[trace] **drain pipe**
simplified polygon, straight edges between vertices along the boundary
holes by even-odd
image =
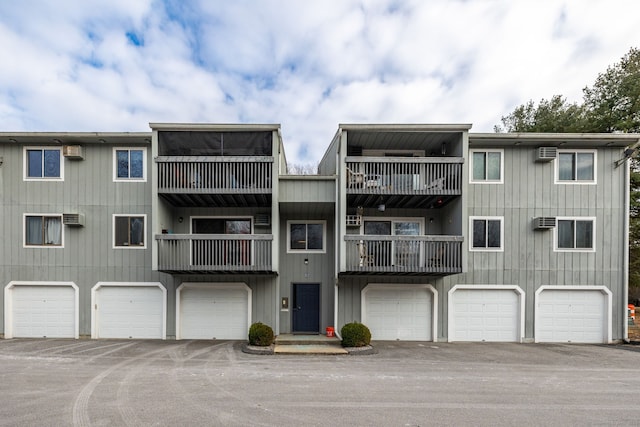
[[[625,204],[623,223],[624,230],[623,247],[623,298],[624,306],[622,307],[623,317],[623,340],[626,344],[630,342],[628,335],[628,306],[629,302],[628,298],[629,286],[629,231],[630,221],[629,217],[630,213],[630,161],[627,161],[625,166],[625,176],[624,183],[625,187],[624,196],[624,206]]]

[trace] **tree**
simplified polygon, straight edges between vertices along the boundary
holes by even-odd
[[[583,104],[568,103],[562,95],[554,95],[550,100],[542,99],[536,106],[532,100],[515,108],[513,112],[501,118],[502,125],[496,125],[493,129],[497,132],[591,132],[609,133],[614,132],[640,132],[640,50],[632,47],[629,52],[621,58],[620,62],[611,66],[603,73],[599,74],[593,86],[583,88]]]
[[[599,74],[592,88],[584,88],[584,105],[587,112],[591,132],[640,132],[640,50],[632,48],[621,60],[618,64],[609,67],[605,73]]]
[[[292,175],[312,175],[317,174],[318,167],[318,163],[299,164],[297,163],[287,164],[287,174]]]
[[[583,100],[581,104],[567,102],[565,98],[556,94],[549,100],[542,99],[536,107],[532,100],[515,108],[513,112],[501,118],[502,125],[494,126],[495,132],[589,132],[606,133],[617,132],[636,133],[640,132],[640,50],[632,47],[629,52],[621,58],[620,62],[608,67],[606,71],[598,75],[592,87],[584,87],[583,92]],[[640,161],[634,156],[632,163],[630,182],[631,202],[629,239],[630,245],[629,249],[630,259],[629,272],[630,300],[640,299]]]
[[[502,117],[503,126],[498,125],[494,128],[496,132],[500,132],[504,129],[509,132],[557,132],[561,133],[570,132],[582,132],[586,130],[585,112],[583,107],[575,103],[568,103],[565,98],[559,95],[554,95],[550,100],[542,99],[536,108],[532,100],[516,108],[513,113]]]

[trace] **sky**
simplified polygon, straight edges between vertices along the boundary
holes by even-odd
[[[288,162],[303,165],[318,163],[341,123],[472,123],[472,132],[491,132],[501,118],[523,103],[562,94],[571,102],[581,102],[582,89],[634,47],[640,47],[640,0],[378,0],[19,0],[0,0],[0,131],[126,132],[150,131],[149,123],[280,123]]]

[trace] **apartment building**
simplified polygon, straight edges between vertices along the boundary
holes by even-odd
[[[629,168],[623,151],[639,142],[637,134],[473,134],[468,124],[436,125],[341,124],[319,165],[318,175],[287,176],[285,152],[279,125],[231,125],[152,123],[149,133],[0,133],[0,234],[0,281],[3,285],[1,327],[4,338],[23,337],[201,339],[245,339],[251,322],[269,323],[277,333],[319,333],[355,320],[368,325],[374,340],[557,342],[610,342],[625,339],[628,251]]]

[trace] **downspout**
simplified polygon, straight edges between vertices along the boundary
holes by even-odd
[[[340,169],[341,133],[341,129],[338,133],[338,148],[336,151],[336,169],[335,192],[336,201],[334,207],[335,222],[334,225],[334,231],[336,235],[334,239],[334,291],[334,318],[333,323],[335,331],[335,335],[341,340],[340,332],[338,328],[338,291],[339,293],[338,279],[340,264],[340,255],[339,251],[341,238],[343,240],[340,224],[339,206],[341,198],[340,197]]]
[[[624,303],[622,309],[623,317],[623,340],[627,343],[629,342],[628,333],[628,315],[627,311],[629,302],[628,298],[629,282],[629,234],[630,218],[629,220],[630,210],[630,161],[627,161],[625,166],[625,177],[624,182],[625,186],[624,195],[624,209],[623,228],[624,232],[623,243],[624,247],[623,248],[623,299]]]

